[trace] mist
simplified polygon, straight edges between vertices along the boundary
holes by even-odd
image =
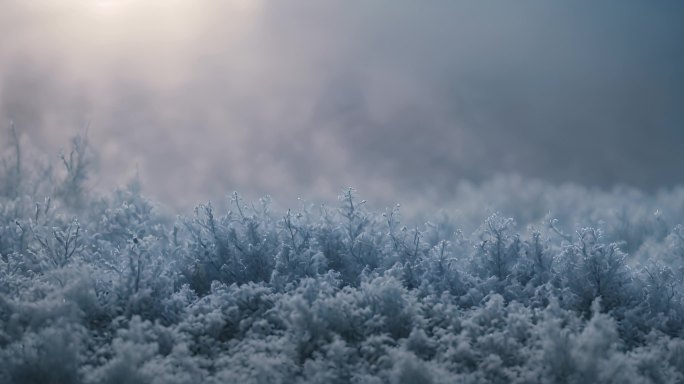
[[[170,206],[186,207],[238,190],[253,196],[269,194],[284,202],[299,197],[330,200],[350,184],[378,202],[407,202],[424,195],[447,200],[462,181],[482,182],[498,174],[513,173],[554,183],[570,183],[599,188],[627,185],[650,191],[682,184],[684,157],[684,95],[683,4],[675,2],[485,2],[340,1],[336,2],[235,0],[231,1],[27,1],[5,0],[0,5],[0,120],[7,128],[12,120],[24,140],[52,159],[71,137],[86,130],[99,156],[98,188],[124,184],[138,172],[146,192]]]

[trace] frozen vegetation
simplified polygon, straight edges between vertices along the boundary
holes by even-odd
[[[33,163],[11,139],[0,170],[0,383],[191,383],[684,383],[684,189],[647,193],[624,188],[607,192],[568,185],[557,186],[506,176],[475,187],[464,184],[454,195],[455,204],[422,225],[403,223],[399,207],[373,211],[351,189],[343,191],[337,204],[300,206],[278,210],[266,199],[252,203],[232,193],[224,209],[201,203],[190,216],[170,217],[140,193],[138,182],[104,196],[91,193],[87,183],[92,158],[85,140],[77,137],[54,168]]]

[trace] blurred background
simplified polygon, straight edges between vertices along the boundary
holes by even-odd
[[[652,192],[684,183],[684,2],[675,1],[584,1],[560,2],[357,0],[337,1],[177,0],[1,0],[0,13],[0,146],[9,143],[7,129],[13,121],[25,145],[55,163],[60,149],[68,146],[70,136],[86,131],[99,157],[95,188],[106,190],[127,183],[138,171],[146,193],[169,206],[185,210],[201,201],[221,199],[235,189],[253,197],[269,194],[286,206],[297,198],[331,201],[347,186],[355,186],[363,197],[379,204],[440,204],[449,199],[464,181],[480,183],[498,174],[514,174],[555,184],[567,183],[606,190],[620,184]]]

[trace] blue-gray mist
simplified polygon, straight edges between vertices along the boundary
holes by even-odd
[[[487,180],[497,173],[515,173],[556,183],[569,182],[600,187],[624,184],[650,190],[681,184],[684,158],[684,94],[683,5],[679,2],[561,2],[365,1],[193,1],[70,0],[62,2],[4,0],[0,6],[0,118],[4,129],[12,120],[26,141],[53,160],[71,136],[89,127],[89,135],[99,155],[99,187],[123,184],[139,170],[147,192],[169,204],[185,207],[238,190],[255,196],[269,194],[285,200],[297,197],[332,199],[344,186],[351,185],[379,201],[407,201],[418,195],[447,199],[459,182]]]

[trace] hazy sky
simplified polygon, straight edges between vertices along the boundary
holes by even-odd
[[[427,192],[447,198],[459,180],[484,180],[497,173],[514,173],[545,180],[606,187],[621,183],[651,190],[684,183],[684,1],[544,1],[270,0],[0,0],[0,118],[7,127],[12,119],[29,142],[52,156],[90,121],[90,137],[100,155],[99,185],[105,187],[125,183],[139,168],[146,191],[167,203],[187,206],[237,190],[254,195],[270,194],[281,200],[302,197],[332,199],[344,186],[353,185],[369,200],[404,201]]]

